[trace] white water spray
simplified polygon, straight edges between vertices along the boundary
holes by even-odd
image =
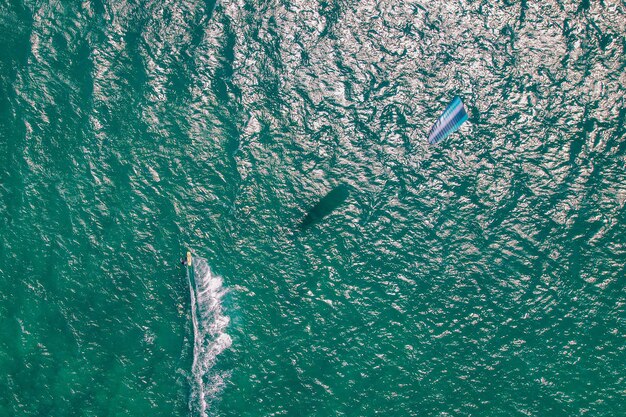
[[[194,339],[193,358],[191,378],[191,391],[189,407],[193,415],[205,417],[209,409],[209,404],[215,399],[222,389],[229,372],[217,372],[212,370],[219,354],[230,346],[232,342],[230,336],[225,332],[230,319],[223,312],[221,299],[226,292],[222,285],[222,278],[212,273],[206,261],[201,258],[193,257],[193,272],[187,271],[191,297],[192,320]]]

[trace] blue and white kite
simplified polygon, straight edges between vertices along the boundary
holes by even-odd
[[[442,115],[437,120],[430,131],[428,139],[429,144],[435,144],[441,141],[459,129],[462,124],[468,119],[468,115],[460,98],[457,95],[453,100],[446,108]]]

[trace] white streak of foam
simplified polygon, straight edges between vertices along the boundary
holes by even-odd
[[[209,403],[216,398],[225,384],[225,380],[228,376],[227,372],[216,372],[211,370],[216,362],[217,356],[232,344],[231,338],[225,331],[229,323],[229,317],[224,314],[221,301],[226,291],[223,287],[222,278],[213,274],[205,260],[201,258],[193,258],[194,277],[189,276],[189,281],[191,297],[192,319],[194,338],[193,363],[192,362],[190,409],[194,415],[205,416],[209,408]]]

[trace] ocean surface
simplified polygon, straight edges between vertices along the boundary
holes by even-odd
[[[0,416],[440,416],[626,416],[626,4],[623,0],[469,1],[220,0],[70,1],[0,0]],[[470,117],[460,131],[435,147],[426,143],[430,126],[456,94],[463,99]],[[322,221],[303,232],[296,229],[307,210],[331,189],[343,184],[351,190],[346,202]],[[196,276],[190,276],[180,260],[191,249]]]

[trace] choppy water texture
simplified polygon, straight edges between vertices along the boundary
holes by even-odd
[[[0,2],[0,376],[0,416],[164,416],[205,414],[220,416],[312,415],[319,416],[626,416],[625,262],[626,254],[625,2],[619,0],[583,1],[271,1],[73,1],[19,1]],[[189,247],[203,257],[227,290],[210,319],[229,317],[230,322],[210,337],[226,334],[232,344],[195,373],[197,347],[194,328],[189,284],[179,259]],[[460,131],[435,148],[425,144],[427,131],[453,95],[461,96],[471,117]],[[302,233],[294,232],[305,211],[338,183],[350,186],[350,199],[327,218]]]

